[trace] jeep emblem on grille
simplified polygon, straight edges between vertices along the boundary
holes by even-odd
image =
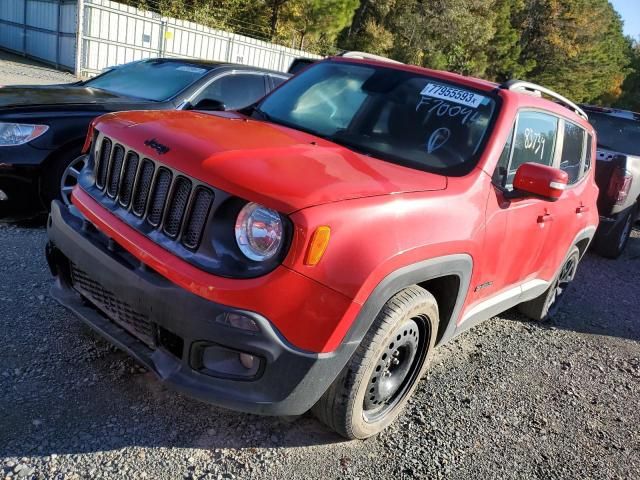
[[[143,143],[147,146],[153,149],[159,154],[161,155],[167,153],[170,149],[166,146],[160,143],[155,139],[148,139]]]

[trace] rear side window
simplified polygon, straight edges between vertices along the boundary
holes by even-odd
[[[586,149],[585,162],[583,174],[587,173],[591,167],[592,159],[592,151],[593,139],[592,135],[587,135]]]
[[[507,172],[506,187],[511,186],[517,170],[523,163],[536,163],[551,166],[553,162],[559,119],[553,115],[532,111],[523,111],[518,116],[512,153]]]
[[[582,177],[582,161],[584,153],[586,132],[579,126],[571,122],[565,121],[564,132],[563,145],[560,163],[560,169],[564,171],[568,174],[568,181],[569,185],[574,184]]]

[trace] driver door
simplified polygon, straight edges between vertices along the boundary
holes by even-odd
[[[547,113],[531,110],[523,110],[518,114],[513,131],[505,147],[493,178],[493,187],[488,200],[484,252],[483,277],[480,282],[481,290],[475,292],[477,301],[500,294],[505,303],[514,302],[510,295],[519,295],[518,290],[523,284],[527,284],[525,288],[541,288],[540,275],[549,259],[553,259],[554,247],[551,234],[554,228],[555,203],[533,197],[509,199],[516,171],[520,165],[530,162],[553,166],[556,155],[556,146],[558,138],[559,118]]]

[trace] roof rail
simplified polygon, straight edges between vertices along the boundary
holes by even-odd
[[[364,52],[354,51],[345,51],[338,54],[337,56],[348,58],[367,59],[395,63],[400,64],[403,63],[389,58],[377,55]]]
[[[584,110],[574,103],[565,97],[551,90],[536,84],[529,82],[517,80],[510,80],[500,85],[500,88],[512,91],[518,91],[536,93],[541,95],[543,94],[553,99],[560,104],[576,113],[579,116],[588,121],[588,116]]]

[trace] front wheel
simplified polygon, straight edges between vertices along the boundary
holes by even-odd
[[[342,372],[313,408],[314,414],[325,424],[348,439],[363,439],[379,433],[400,414],[426,368],[433,350],[438,327],[438,309],[434,296],[416,285],[400,291],[387,302],[375,320],[371,328]]]
[[[518,307],[519,311],[532,320],[545,322],[549,320],[556,315],[569,286],[574,279],[580,259],[580,252],[578,248],[574,246],[565,260],[560,271],[555,278],[547,290],[541,295],[533,300],[522,303]]]

